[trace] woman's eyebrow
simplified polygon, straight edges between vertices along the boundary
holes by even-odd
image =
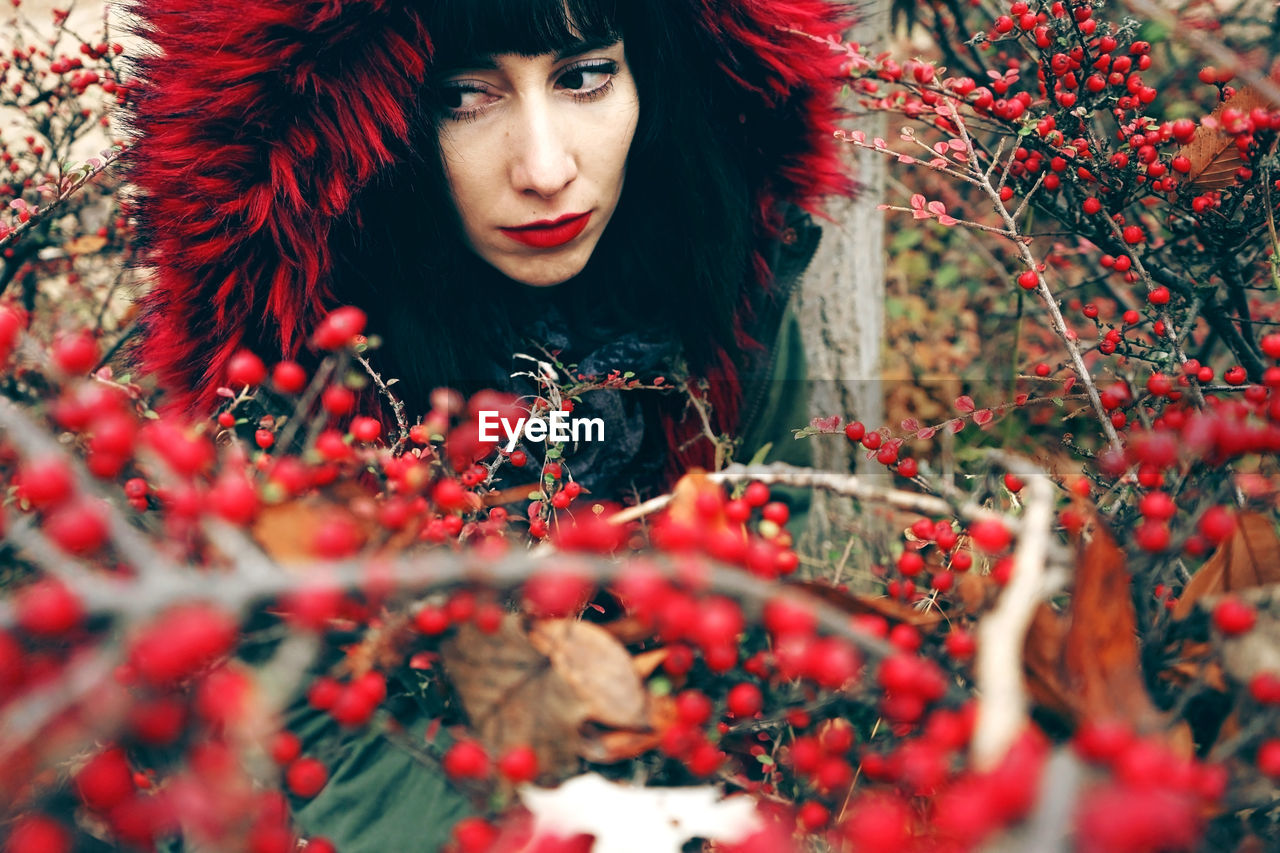
[[[614,36],[598,36],[574,42],[555,53],[555,61],[559,61],[599,49],[608,48],[617,44],[622,40]],[[498,65],[494,53],[473,56],[455,65],[458,69],[481,70],[498,70]],[[541,54],[518,54],[530,58]]]
[[[558,61],[585,53],[593,50],[611,47],[622,40],[615,36],[597,36],[576,42],[557,52],[556,59]]]

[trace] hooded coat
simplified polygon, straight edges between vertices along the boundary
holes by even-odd
[[[270,361],[304,356],[310,332],[361,266],[358,235],[378,198],[372,187],[395,181],[415,143],[414,105],[431,70],[433,40],[423,23],[418,0],[272,0],[248,4],[203,0],[136,0],[137,32],[156,48],[139,62],[131,116],[135,137],[128,160],[142,264],[151,270],[151,288],[140,298],[140,341],[134,354],[143,372],[158,377],[164,410],[211,414],[230,357],[244,347]],[[774,264],[787,208],[813,210],[821,197],[850,190],[833,139],[841,55],[819,40],[838,36],[845,21],[841,8],[825,0],[672,0],[682,8],[735,98],[743,130],[753,147],[748,168],[755,253],[734,323],[738,352],[724,353],[708,371],[714,425],[722,434],[742,431],[743,377],[761,379],[774,360],[770,352],[787,299],[775,286]],[[709,441],[687,451],[701,425],[688,409],[682,419],[664,416],[666,443],[672,450],[668,471],[708,461]]]
[[[377,198],[370,188],[394,182],[414,144],[414,102],[430,72],[434,43],[417,10],[429,0],[135,0],[136,31],[155,47],[137,66],[131,111],[135,137],[128,158],[142,265],[151,268],[151,288],[141,298],[139,366],[158,377],[168,410],[207,414],[215,407],[229,357],[245,347],[267,359],[295,358],[304,352],[312,330],[361,263],[348,252]],[[744,132],[752,142],[750,181],[754,252],[735,325],[741,350],[722,359],[718,386],[729,399],[712,401],[720,430],[730,433],[781,414],[776,403],[757,392],[743,393],[740,380],[777,376],[780,360],[798,357],[794,321],[785,317],[788,292],[817,246],[816,228],[796,211],[815,210],[819,198],[851,189],[833,142],[842,57],[819,40],[838,36],[845,24],[841,9],[824,0],[669,0],[668,5],[687,7],[688,22],[734,94]],[[471,809],[466,798],[450,787],[439,767],[400,741],[421,744],[432,709],[411,713],[398,742],[371,729],[342,735],[328,716],[299,706],[289,722],[308,744],[341,736],[341,749],[324,751],[331,779],[317,797],[292,804],[303,832],[327,836],[344,852],[440,849],[455,821]],[[673,460],[687,464],[677,451],[699,427],[687,421],[664,425]]]

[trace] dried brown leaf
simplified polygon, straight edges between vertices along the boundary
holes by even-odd
[[[1191,141],[1179,150],[1179,155],[1187,157],[1191,163],[1186,184],[1188,188],[1204,191],[1228,187],[1235,183],[1237,170],[1246,164],[1246,159],[1236,145],[1236,139],[1222,128],[1221,116],[1227,108],[1234,109],[1247,113],[1256,108],[1270,108],[1270,102],[1251,86],[1242,86],[1230,99],[1220,103],[1211,115],[1212,123],[1199,125]]]
[[[721,488],[710,480],[705,472],[700,469],[694,468],[681,477],[672,489],[672,498],[667,507],[667,515],[673,521],[685,524],[695,525],[706,530],[708,526],[717,530],[727,526],[723,518],[717,519],[709,525],[709,520],[699,513],[697,507],[698,496],[703,493],[722,494]]]
[[[486,634],[470,624],[464,625],[441,647],[443,666],[462,700],[476,735],[492,755],[501,754],[516,746],[527,745],[535,751],[541,770],[553,776],[576,765],[580,726],[586,715],[581,701],[572,688],[553,670],[550,659],[532,646],[517,616],[508,614],[496,632]]]
[[[971,615],[976,614],[985,608],[989,598],[989,592],[995,587],[989,576],[971,571],[961,574],[956,586],[958,598],[964,611]]]
[[[654,713],[651,699],[627,650],[599,625],[573,620],[544,620],[525,630],[520,615],[508,614],[496,633],[487,634],[467,624],[441,646],[444,667],[462,700],[478,739],[495,755],[519,745],[529,745],[538,756],[540,768],[551,777],[574,769],[579,756],[602,762],[610,755],[628,757],[655,745]],[[623,731],[635,737],[605,737]]]
[[[1280,541],[1270,517],[1261,513],[1247,512],[1238,515],[1234,533],[1198,570],[1184,589],[1173,610],[1174,619],[1183,619],[1206,597],[1280,582]]]
[[[83,235],[63,244],[64,251],[72,255],[83,255],[96,253],[106,246],[108,241],[106,237],[94,235]]]
[[[1076,712],[1075,701],[1062,675],[1061,665],[1068,627],[1068,621],[1046,604],[1041,603],[1036,609],[1024,643],[1024,668],[1029,692],[1037,705],[1067,719],[1074,719]]]
[[[1159,716],[1144,686],[1136,626],[1136,617],[1130,593],[1130,579],[1124,554],[1104,526],[1098,523],[1079,561],[1071,606],[1071,623],[1066,636],[1063,660],[1067,684],[1075,697],[1081,714],[1090,719],[1124,719],[1140,730],[1152,729]]]
[[[534,647],[549,658],[555,671],[574,691],[581,701],[583,719],[614,728],[644,728],[647,723],[647,694],[629,654],[607,631],[592,623],[568,619],[537,621],[529,631],[529,640]]]
[[[262,549],[278,563],[294,565],[314,561],[309,545],[313,532],[320,523],[326,507],[318,498],[311,498],[290,501],[276,505],[264,507],[259,513],[252,527],[252,536]]]

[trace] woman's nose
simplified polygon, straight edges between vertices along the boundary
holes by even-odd
[[[520,113],[522,119],[512,135],[513,155],[511,178],[514,188],[521,193],[532,192],[544,198],[552,198],[577,177],[577,166],[569,130],[545,101],[528,104]]]

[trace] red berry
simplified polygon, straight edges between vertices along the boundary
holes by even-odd
[[[72,837],[69,831],[56,821],[43,815],[27,815],[18,819],[11,827],[4,848],[4,853],[69,853],[72,849]]]
[[[1273,779],[1280,779],[1280,739],[1273,738],[1263,742],[1258,749],[1256,759],[1257,766],[1260,772]]]
[[[1236,366],[1224,371],[1223,378],[1229,385],[1238,386],[1244,384],[1247,380],[1247,374],[1244,368],[1240,366]]]
[[[342,416],[348,414],[354,410],[356,401],[356,395],[351,389],[340,385],[326,387],[322,394],[321,401],[324,410],[335,416]]]
[[[280,765],[288,765],[300,756],[302,746],[300,739],[293,731],[284,730],[275,734],[271,740],[270,751],[273,761]]]
[[[306,387],[307,377],[305,370],[298,363],[291,361],[282,361],[275,365],[272,371],[272,381],[276,388],[285,394],[298,394]]]
[[[1225,635],[1230,636],[1246,633],[1252,629],[1256,621],[1256,613],[1251,606],[1234,597],[1228,597],[1221,600],[1215,608],[1213,614],[1213,621],[1218,630]]]
[[[489,774],[489,758],[482,746],[477,742],[470,740],[459,740],[445,754],[442,760],[443,769],[449,777],[460,779],[483,779]]]
[[[759,687],[751,683],[740,683],[731,688],[727,696],[726,705],[730,715],[739,718],[747,718],[752,717],[759,713],[763,706],[763,697]]]
[[[56,340],[53,347],[53,358],[59,369],[68,374],[86,374],[95,367],[99,358],[98,344],[88,332],[80,332],[61,337]]]
[[[1082,205],[1083,211],[1087,214],[1092,215],[1098,213],[1102,208],[1102,203],[1096,198],[1090,197],[1085,199]]]
[[[1126,242],[1130,244],[1142,243],[1145,238],[1145,234],[1142,228],[1136,225],[1129,225],[1124,227],[1123,232],[1123,237]]]
[[[20,486],[19,495],[32,505],[34,509],[43,510],[56,506],[70,497],[74,489],[74,480],[69,462],[64,458],[55,456],[32,459],[20,468]]]
[[[1280,674],[1272,672],[1260,672],[1251,679],[1249,686],[1250,693],[1256,702],[1265,705],[1280,705]]]
[[[1170,300],[1170,293],[1167,287],[1161,286],[1152,289],[1148,294],[1148,301],[1154,305],[1166,305]]]
[[[1234,637],[1235,634],[1243,634],[1253,629],[1253,625],[1257,620],[1257,613],[1253,611],[1253,607],[1247,605],[1238,598],[1223,598],[1213,610],[1213,625],[1229,637]]]
[[[208,503],[213,512],[224,520],[236,525],[245,526],[256,516],[259,506],[259,501],[256,488],[244,475],[231,472],[226,472],[220,476],[208,493]]]
[[[380,422],[373,418],[367,417],[356,417],[352,422],[350,429],[352,436],[358,441],[366,443],[376,442],[381,438],[382,430]]]
[[[900,573],[909,577],[919,574],[924,568],[924,559],[917,551],[904,551],[899,557],[897,561],[897,567]]]
[[[861,441],[866,434],[866,428],[861,422],[853,421],[846,425],[845,430],[845,435],[850,441],[857,442]]]
[[[228,361],[226,371],[227,383],[233,386],[256,386],[265,381],[267,374],[266,369],[261,359],[251,351],[245,350],[239,350]]]
[[[538,775],[538,762],[537,755],[530,746],[517,746],[506,752],[499,760],[497,766],[498,772],[510,782],[517,784],[533,781]]]
[[[1020,287],[1027,290],[1034,289],[1038,284],[1038,277],[1035,271],[1029,270],[1025,270],[1018,276],[1017,281]]]
[[[772,502],[765,505],[762,509],[762,515],[764,519],[772,522],[780,526],[785,525],[789,519],[790,515],[789,507],[785,503],[779,502]]]
[[[972,657],[976,650],[976,642],[972,634],[962,629],[954,628],[947,636],[945,642],[946,652],[955,660],[966,660]]]
[[[426,605],[416,613],[414,619],[416,628],[421,632],[430,636],[438,635],[448,630],[453,622],[444,608],[433,605]]]
[[[328,781],[328,772],[326,766],[320,761],[314,758],[305,757],[297,759],[290,764],[286,771],[286,785],[295,796],[306,799],[316,796]]]
[[[1164,521],[1173,517],[1177,509],[1176,504],[1171,496],[1164,492],[1158,491],[1153,491],[1141,497],[1138,507],[1144,518],[1151,520]]]
[[[1222,506],[1216,505],[1207,509],[1198,522],[1198,529],[1205,539],[1214,544],[1219,544],[1223,542],[1231,535],[1235,528],[1235,522],[1234,517],[1230,510]]]
[[[88,808],[101,813],[105,813],[132,795],[135,790],[132,771],[123,750],[119,748],[109,748],[90,759],[75,775],[75,787],[80,798]]]
[[[366,314],[355,306],[345,306],[336,309],[324,318],[317,327],[312,339],[315,346],[323,350],[335,350],[349,345],[354,337],[362,333],[366,323]]]
[[[969,534],[978,548],[986,553],[993,554],[1003,551],[1012,542],[1012,534],[1004,524],[996,519],[986,518],[973,522],[969,528]]]
[[[1144,550],[1153,553],[1162,552],[1169,547],[1171,539],[1170,529],[1165,523],[1157,521],[1146,521],[1136,527],[1134,531],[1134,539],[1138,546]]]
[[[1262,351],[1269,357],[1273,359],[1280,359],[1280,333],[1271,333],[1266,335],[1262,338],[1260,343]]]
[[[83,610],[77,597],[61,582],[52,578],[43,578],[21,589],[16,595],[16,613],[18,626],[28,633],[37,636],[55,636],[66,632],[78,625],[83,617]]]

